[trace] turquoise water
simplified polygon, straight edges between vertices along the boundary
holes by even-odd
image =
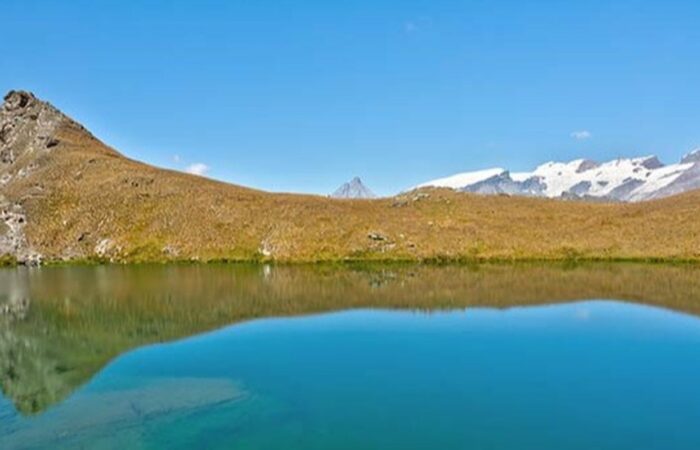
[[[0,271],[0,404],[0,449],[10,449],[534,449],[619,449],[698,450],[700,439],[700,271],[689,267],[615,266],[563,267],[405,267],[361,269],[244,266],[65,268]]]
[[[22,418],[5,402],[0,406],[2,447],[91,448],[387,449],[566,449],[700,449],[700,320],[658,308],[621,303],[596,301],[498,311],[486,309],[432,313],[362,310],[297,318],[254,321],[168,344],[149,346],[118,357],[71,398],[36,417]],[[97,412],[125,406],[118,403],[126,398],[135,412],[107,414]]]

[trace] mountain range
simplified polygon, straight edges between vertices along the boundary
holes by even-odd
[[[555,198],[600,200],[634,202],[662,198],[700,188],[700,148],[685,155],[679,163],[665,165],[655,156],[614,160],[602,163],[587,159],[579,159],[568,162],[549,162],[541,165],[531,172],[511,172],[502,168],[497,168],[463,173],[423,183],[418,187],[446,187],[460,191],[482,194],[501,194]]]
[[[390,197],[359,201],[330,198],[326,196],[272,193],[156,167],[128,158],[104,143],[59,109],[25,91],[10,91],[0,109],[0,263],[84,262],[253,261],[484,260],[566,260],[573,259],[700,260],[700,190],[645,202],[607,204],[506,196],[483,196],[427,187]],[[621,175],[614,179],[590,179],[591,187],[580,190],[585,194],[613,188],[600,185],[598,181],[616,182],[615,187],[634,185],[624,179],[641,174],[658,181],[656,194],[677,189],[695,166],[696,153],[672,170],[651,159],[618,163],[634,175]],[[558,196],[572,189],[569,185],[558,187],[529,176],[516,176],[501,171],[454,183],[449,187],[463,188],[498,177],[511,183],[532,184],[531,190]],[[608,170],[608,166],[582,161],[575,164],[545,166],[544,174],[555,180],[567,173],[580,177]],[[674,180],[666,184],[663,170]],[[640,185],[626,195],[638,195]]]

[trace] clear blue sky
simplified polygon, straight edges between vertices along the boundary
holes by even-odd
[[[197,162],[209,165],[211,177],[270,190],[327,193],[356,174],[376,191],[387,195],[426,180],[462,171],[497,166],[523,171],[549,159],[571,159],[584,156],[601,159],[654,153],[671,163],[700,142],[700,1],[643,1],[587,0],[534,1],[510,0],[236,1],[110,1],[88,0],[59,1],[3,0],[0,89],[28,88],[82,122],[99,137],[131,157],[158,165],[182,169]],[[587,139],[574,139],[571,133],[588,131]]]

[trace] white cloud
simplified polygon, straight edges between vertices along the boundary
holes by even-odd
[[[196,163],[188,166],[185,170],[188,173],[195,175],[202,176],[206,175],[209,171],[210,167],[203,163]]]
[[[570,135],[573,139],[580,140],[586,140],[592,138],[592,134],[590,131],[584,130],[580,130],[582,131],[575,131],[570,134]]]
[[[181,160],[180,156],[178,154],[174,154],[176,155],[173,155],[173,160],[175,163],[179,163]]]

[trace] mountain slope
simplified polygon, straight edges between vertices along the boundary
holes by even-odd
[[[461,191],[483,194],[502,194],[558,198],[583,198],[616,201],[640,201],[667,197],[700,188],[700,149],[685,156],[678,164],[664,165],[654,156],[629,159],[619,159],[603,163],[582,159],[572,161],[567,163],[553,162],[546,163],[538,167],[532,172],[513,173],[500,168],[469,172],[427,182],[419,186],[447,187]]]
[[[700,193],[695,192],[657,201],[633,204],[598,204],[527,198],[473,196],[443,189],[426,189],[392,198],[372,200],[340,200],[317,196],[269,193],[153,167],[124,157],[92,136],[84,128],[49,105],[24,92],[9,93],[0,112],[0,256],[25,262],[94,259],[119,261],[216,260],[254,260],[303,261],[328,260],[502,258],[510,259],[619,258],[667,258],[700,259]]]
[[[358,199],[367,199],[376,198],[376,196],[370,189],[365,186],[359,177],[356,177],[340,186],[331,196],[331,197],[335,198]]]

